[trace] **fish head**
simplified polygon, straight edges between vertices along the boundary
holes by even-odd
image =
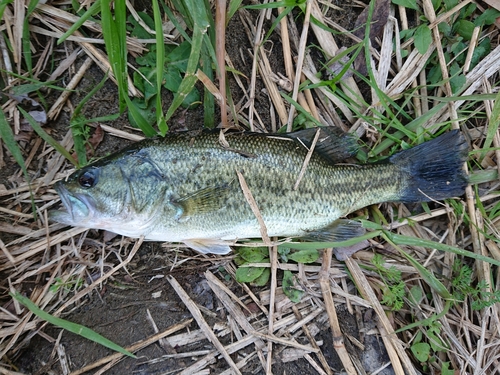
[[[108,163],[103,165],[96,164],[87,166],[73,173],[66,179],[56,183],[55,188],[60,197],[64,210],[51,211],[50,218],[54,221],[68,225],[100,229],[107,229],[112,226],[118,221],[124,221],[127,214],[126,204],[130,195],[130,189],[122,173],[120,166],[113,163]]]

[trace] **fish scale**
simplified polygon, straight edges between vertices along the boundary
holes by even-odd
[[[225,134],[225,148],[221,145],[218,132],[186,133],[172,133],[163,138],[146,140],[132,145],[122,151],[83,168],[55,186],[67,211],[56,211],[52,213],[53,220],[68,224],[108,230],[132,237],[144,235],[146,239],[184,243],[202,252],[215,253],[226,253],[230,250],[228,240],[260,237],[260,226],[244,195],[237,178],[237,171],[242,173],[262,216],[269,236],[304,237],[311,239],[341,240],[360,233],[358,223],[338,218],[368,205],[388,201],[414,202],[448,198],[463,193],[467,180],[461,168],[467,154],[467,145],[460,133],[453,131],[411,149],[395,154],[382,163],[359,165],[336,163],[355,152],[355,141],[350,137],[330,128],[322,128],[317,144],[297,189],[293,190],[317,129],[310,129],[282,135],[267,135],[251,133]]]

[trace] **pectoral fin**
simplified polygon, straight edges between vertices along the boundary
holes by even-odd
[[[360,222],[355,221],[346,219],[338,219],[328,226],[315,231],[311,231],[305,236],[303,238],[309,241],[326,242],[338,242],[347,240],[364,234],[365,231]]]
[[[186,221],[193,215],[214,212],[224,207],[227,189],[229,188],[230,184],[225,184],[214,187],[210,187],[199,190],[187,196],[171,200],[171,204],[175,206],[177,209],[176,219],[181,222]]]
[[[207,239],[190,239],[183,241],[187,246],[201,253],[207,254],[218,254],[222,255],[227,254],[232,250],[227,243],[221,240]]]

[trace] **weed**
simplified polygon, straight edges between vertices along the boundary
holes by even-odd
[[[405,288],[405,284],[402,278],[402,273],[393,266],[387,268],[383,258],[380,254],[375,254],[371,261],[374,266],[376,271],[380,276],[385,285],[382,290],[383,294],[381,303],[387,305],[394,311],[400,310],[404,306]]]
[[[69,291],[73,289],[77,290],[78,289],[82,286],[84,281],[80,278],[64,280],[60,277],[56,277],[53,284],[51,285],[50,290],[51,292],[56,293],[60,290],[63,289],[61,290]]]
[[[459,260],[455,260],[452,270],[453,272],[453,277],[451,281],[452,291],[453,296],[457,303],[463,302],[468,298],[471,302],[471,308],[474,310],[480,310],[491,306],[496,303],[500,302],[500,290],[490,291],[490,287],[485,280],[479,280],[474,287],[474,277],[473,270],[468,266],[464,264]]]
[[[262,247],[241,247],[236,249],[237,255],[234,261],[238,266],[236,273],[236,279],[238,282],[251,283],[257,286],[263,286],[267,284],[271,275],[270,267],[260,267],[246,266],[251,263],[269,263],[269,252],[268,248]],[[300,263],[314,263],[319,257],[319,252],[315,249],[300,250],[296,251],[287,247],[280,247],[278,251],[281,261],[285,263],[291,260]],[[294,275],[291,271],[285,270],[283,274],[283,293],[294,302],[299,302],[304,292],[294,287],[295,283]]]

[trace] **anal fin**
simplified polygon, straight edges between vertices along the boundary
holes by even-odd
[[[325,242],[338,242],[347,240],[356,237],[363,235],[365,231],[360,222],[355,221],[346,219],[338,219],[329,225],[323,228],[313,231],[309,231],[306,236],[301,237],[308,241]]]

